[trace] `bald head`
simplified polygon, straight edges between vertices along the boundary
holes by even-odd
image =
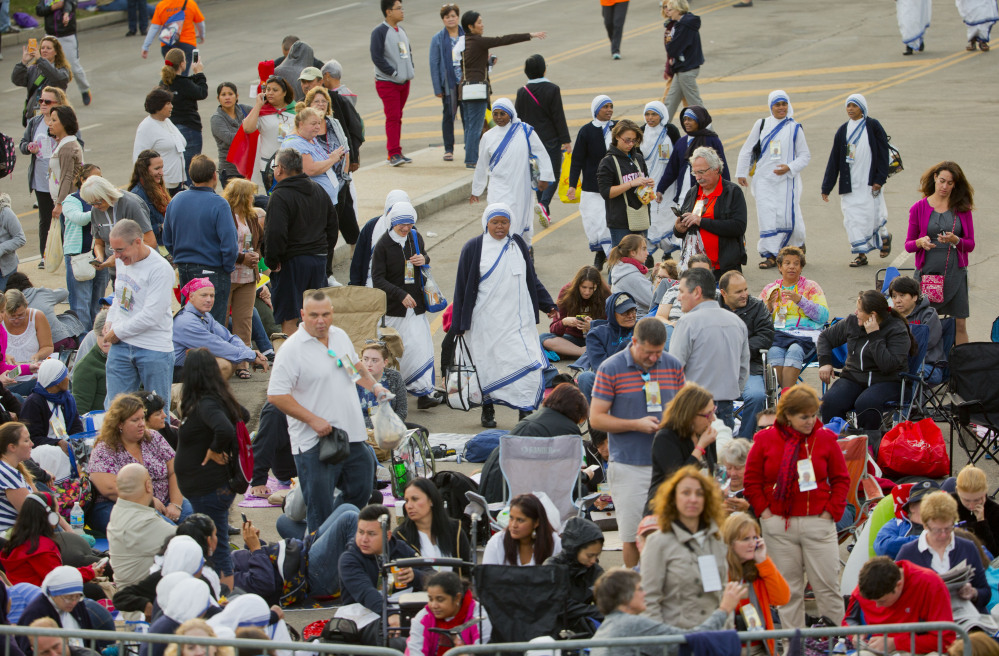
[[[118,473],[116,479],[119,498],[143,505],[148,505],[152,500],[152,483],[150,475],[143,465],[136,463],[130,463],[122,468]]]

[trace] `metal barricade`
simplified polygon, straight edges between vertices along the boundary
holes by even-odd
[[[937,631],[937,653],[944,654],[942,631],[954,631],[963,642],[963,656],[972,656],[972,648],[967,631],[953,622],[915,622],[903,624],[806,628],[799,631],[790,629],[738,633],[739,639],[744,646],[748,643],[769,640],[789,639],[799,635],[803,638],[822,638],[855,637],[890,634],[908,634],[913,637],[917,634]],[[447,651],[444,656],[525,652],[529,651],[584,650],[600,647],[610,648],[632,646],[656,647],[677,646],[686,643],[685,635],[554,641],[546,642],[469,645],[454,647]],[[832,656],[835,640],[829,640],[828,654]]]
[[[220,647],[225,646],[233,647],[237,651],[242,648],[258,654],[266,654],[272,651],[289,653],[293,656],[307,656],[311,654],[342,654],[354,656],[403,656],[401,652],[391,648],[314,642],[281,642],[266,640],[226,639],[195,636],[116,631],[72,630],[18,626],[0,625],[0,635],[12,638],[27,636],[31,639],[36,655],[38,651],[35,640],[40,637],[52,637],[70,640],[82,641],[83,645],[100,653],[96,643],[117,644],[118,656],[126,656],[131,653],[138,654],[138,646],[144,643],[169,644],[190,644]],[[4,640],[2,656],[10,656],[10,640]],[[64,648],[63,654],[70,654]]]

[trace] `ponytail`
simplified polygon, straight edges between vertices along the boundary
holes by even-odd
[[[180,74],[179,69],[186,66],[186,55],[183,50],[177,48],[173,48],[166,53],[165,59],[165,63],[161,70],[161,79],[163,88],[169,88]]]
[[[631,257],[645,242],[645,238],[637,234],[628,234],[610,251],[607,261],[608,272],[624,257]]]
[[[860,293],[858,297],[861,309],[865,312],[876,315],[882,324],[890,318],[895,318],[902,322],[906,328],[910,343],[909,356],[915,356],[918,352],[918,344],[911,331],[908,321],[896,310],[889,305],[886,298],[879,292],[875,290],[867,290]]]

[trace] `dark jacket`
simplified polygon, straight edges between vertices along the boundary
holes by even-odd
[[[438,544],[442,557],[448,557],[459,558],[468,562],[472,561],[471,547],[466,533],[457,519],[449,519],[450,535],[445,539],[438,539]],[[415,523],[404,519],[397,527],[393,534],[395,538],[411,548],[416,555],[421,555],[420,548],[421,543],[418,529]],[[467,578],[471,575],[467,568],[462,568],[458,573]]]
[[[978,521],[973,512],[964,507],[956,493],[951,493],[957,503],[959,522],[963,523],[963,527],[980,539],[985,548],[994,559],[999,552],[999,503],[986,496],[984,504],[984,520]]]
[[[330,95],[333,115],[340,123],[349,142],[351,163],[360,164],[359,150],[365,140],[364,133],[364,123],[354,106],[344,97],[336,91],[330,91]]]
[[[907,322],[893,315],[881,325],[879,330],[868,335],[864,327],[858,324],[855,312],[822,331],[816,344],[820,367],[833,364],[832,350],[844,344],[848,345],[848,357],[839,377],[867,386],[882,382],[899,382],[898,374],[907,370],[910,345],[910,335]]]
[[[663,427],[654,435],[652,446],[652,474],[647,501],[650,505],[660,484],[671,476],[678,470],[687,465],[693,465],[699,469],[703,466],[701,462],[692,455],[696,444],[696,437],[692,439],[677,435],[671,428]],[[714,449],[709,448],[704,454],[704,460],[709,471],[713,471],[716,463]]]
[[[578,562],[578,553],[584,546],[597,542],[604,543],[604,537],[599,527],[592,521],[579,517],[569,519],[562,534],[562,550],[545,561],[543,566],[566,566],[569,572],[569,589],[562,626],[573,627],[580,619],[591,618],[600,621],[603,617],[595,606],[593,588],[596,581],[603,572],[603,568],[597,563],[590,567],[586,567]]]
[[[442,28],[439,32],[434,35],[431,41],[429,52],[430,75],[435,95],[440,94],[447,96],[453,94],[458,83],[452,63],[452,50],[450,36],[446,28]],[[459,25],[458,30],[459,37],[466,33]]]
[[[184,126],[200,132],[203,127],[198,109],[198,101],[208,98],[208,87],[205,73],[197,73],[189,76],[178,75],[169,86],[161,84],[161,87],[173,93],[173,111],[169,119],[177,126]]]
[[[207,396],[199,399],[194,412],[187,416],[180,428],[179,445],[175,459],[175,469],[179,487],[185,498],[198,497],[208,495],[227,485],[229,478],[227,467],[210,460],[203,464],[208,448],[217,453],[233,453],[237,446],[236,426],[219,399],[213,396]],[[246,409],[241,409],[242,415],[239,419],[245,422],[250,419]]]
[[[338,221],[335,207],[326,191],[303,173],[282,180],[277,183],[268,202],[264,233],[265,251],[265,264],[273,270],[290,259],[300,255],[325,255],[333,252],[338,238]]]
[[[582,181],[581,190],[595,193],[599,193],[597,177],[597,169],[607,152],[607,148],[602,128],[597,127],[592,122],[588,122],[579,129],[573,149],[569,177],[569,186],[575,188],[582,174]],[[612,120],[609,125],[612,130],[616,122]]]
[[[77,10],[77,0],[63,0],[63,5],[59,10],[52,9],[53,2],[48,2],[41,0],[34,9],[37,16],[44,17],[45,34],[60,37],[66,37],[76,34],[77,30],[76,14]],[[64,26],[62,17],[68,13],[69,17],[68,21]]]
[[[463,75],[465,81],[474,82],[482,82],[487,81],[488,71],[489,49],[522,42],[530,41],[531,37],[530,33],[523,33],[492,37],[465,33],[465,49],[463,53]]]
[[[840,195],[853,193],[849,165],[846,160],[847,144],[847,121],[836,132],[821,187],[821,194],[828,195],[832,191],[838,176],[839,180],[838,191]],[[888,138],[881,124],[875,119],[867,117],[866,132],[872,155],[872,162],[868,179],[868,185],[883,184],[887,181],[890,157],[888,147]]]
[[[590,369],[595,372],[603,361],[627,347],[632,336],[633,328],[626,328],[619,325],[614,312],[615,302],[620,295],[629,295],[624,292],[617,292],[608,297],[605,305],[606,319],[592,321],[590,330],[586,336],[586,359]]]
[[[923,295],[907,318],[910,325],[924,325],[928,327],[929,333],[925,363],[930,364],[946,360],[942,338],[942,327],[939,316],[927,298]]]
[[[971,584],[979,593],[973,601],[975,607],[982,613],[987,613],[987,607],[991,597],[991,589],[987,581],[984,566],[979,552],[975,544],[970,540],[954,536],[954,547],[949,556],[949,560],[952,566],[965,561],[974,569]],[[918,540],[908,543],[900,548],[895,560],[904,560],[926,568],[931,568],[932,556],[931,550],[919,551]]]
[[[62,628],[60,614],[46,595],[41,594],[27,605],[18,622],[18,626],[29,626],[35,620],[46,617],[53,619]],[[82,630],[89,630],[93,628],[85,603],[82,599],[72,610],[71,614]],[[25,655],[30,656],[34,655],[32,642],[28,636],[19,636],[16,641]]]
[[[541,408],[519,421],[508,434],[513,435],[536,437],[552,437],[564,435],[580,435],[580,427],[569,418],[558,411],[545,407]],[[479,492],[491,503],[496,503],[504,501],[505,487],[499,460],[499,446],[490,454],[483,466],[480,478]]]
[[[18,415],[19,420],[27,426],[34,446],[45,445],[57,445],[59,439],[47,437],[50,429],[49,421],[52,415],[52,411],[49,407],[46,399],[38,394],[32,393],[23,400],[21,411]],[[83,425],[78,412],[66,427],[68,434],[72,435],[83,432]]]
[[[699,29],[701,25],[701,17],[689,12],[683,15],[676,23],[673,37],[670,42],[666,44],[667,57],[674,60],[670,70],[676,73],[697,69],[705,62],[702,50]]]
[[[747,304],[741,308],[733,310],[722,302],[722,306],[732,311],[743,320],[747,327],[749,337],[750,361],[750,375],[764,375],[761,351],[769,350],[773,343],[775,331],[770,314],[762,301],[754,296],[749,296]]]
[[[631,157],[612,144],[597,168],[597,180],[599,192],[605,201],[606,223],[609,228],[620,229],[629,229],[627,205],[634,209],[645,209],[646,218],[648,222],[648,206],[643,206],[635,189],[629,189],[623,194],[611,199],[610,194],[611,186],[621,185],[624,181],[648,176],[648,170],[639,148],[633,148],[631,152],[637,154]],[[621,177],[617,174],[620,167]]]
[[[675,142],[675,147],[669,159],[665,170],[656,188],[657,192],[662,193],[671,185],[685,175],[690,176],[691,188],[696,185],[696,181],[691,171],[690,163],[686,155],[693,138],[688,135],[684,135]],[[704,145],[715,150],[723,162],[722,176],[723,180],[730,180],[730,173],[724,151],[723,144],[718,136],[706,136]],[[676,189],[676,196],[672,199],[678,202],[682,184],[677,184]]]
[[[713,220],[705,220],[701,222],[700,229],[718,236],[718,264],[721,271],[737,269],[748,261],[745,246],[745,234],[747,227],[747,209],[744,194],[737,184],[725,179],[720,179],[723,189],[715,204]],[[699,189],[695,186],[689,190],[681,206],[681,213],[692,212]],[[678,235],[686,234],[674,227],[674,233]]]
[[[22,126],[27,126],[28,121],[39,108],[39,98],[44,87],[51,86],[66,90],[71,78],[71,72],[69,68],[57,68],[54,64],[43,58],[39,57],[36,63],[27,65],[20,61],[14,65],[11,75],[11,81],[17,86],[25,87],[27,91],[25,103],[22,110]]]
[[[278,544],[270,545],[264,543],[260,549],[252,552],[247,549],[232,550],[231,555],[234,573],[234,586],[238,589],[250,594],[258,594],[271,606],[279,604],[283,592],[284,580],[276,565],[278,553]],[[275,561],[271,560],[270,553],[275,554]]]
[[[340,603],[344,605],[359,603],[374,613],[381,613],[385,602],[381,588],[377,586],[379,575],[378,566],[375,555],[364,555],[357,546],[356,541],[351,539],[350,543],[338,561],[338,565],[341,587]],[[388,542],[388,560],[415,557],[415,551],[393,535]],[[424,589],[426,580],[435,573],[433,569],[414,569],[413,591],[420,591]]]
[[[413,229],[403,248],[393,240],[391,233],[386,233],[373,248],[372,263],[372,281],[374,288],[383,290],[386,294],[386,315],[396,317],[406,317],[407,309],[402,303],[408,294],[416,301],[415,314],[419,315],[427,311],[423,291],[423,281],[420,267],[413,266],[414,282],[405,284],[406,261],[416,254],[412,236],[419,240],[419,253],[423,254],[429,265],[430,259],[426,252],[422,235]]]
[[[356,286],[365,286],[370,269],[373,246],[371,242],[374,228],[381,217],[380,215],[371,219],[361,227],[352,257],[349,272],[349,285]]]
[[[560,87],[548,81],[528,83],[518,91],[515,101],[515,109],[520,120],[532,126],[546,148],[551,150],[571,142],[560,92]],[[552,162],[553,168],[558,176],[559,162]]]
[[[463,247],[459,258],[452,312],[453,316],[452,331],[460,334],[470,329],[473,311],[476,303],[480,279],[480,271],[479,264],[482,252],[483,234],[469,240]],[[518,247],[526,263],[527,273],[525,282],[536,314],[539,309],[547,312],[557,307],[536,274],[532,259],[529,255],[527,245],[519,235],[513,235],[511,248]]]

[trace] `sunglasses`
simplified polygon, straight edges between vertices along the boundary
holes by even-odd
[[[371,339],[368,339],[364,341],[366,345],[374,345],[385,346],[386,344],[384,341]]]
[[[58,101],[52,100],[40,99],[39,102],[40,105],[54,105],[58,103]]]

